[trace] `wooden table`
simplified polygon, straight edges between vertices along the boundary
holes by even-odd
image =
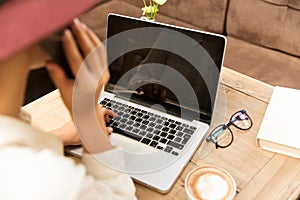
[[[192,169],[196,167],[209,164],[221,167],[227,170],[234,178],[237,184],[237,194],[235,199],[239,199],[243,200],[248,199],[260,199],[267,200],[276,199],[280,200],[285,199],[298,199],[300,192],[300,160],[274,153],[262,150],[256,147],[256,136],[274,87],[231,70],[224,67],[222,71],[220,88],[218,94],[216,110],[213,121],[212,126],[227,122],[232,114],[236,111],[245,108],[253,120],[254,124],[250,130],[246,131],[233,130],[235,137],[233,144],[229,147],[225,149],[215,149],[204,159],[199,159],[197,151],[189,163],[172,189],[168,194],[160,194],[136,182],[137,194],[138,199],[153,199],[157,200],[164,199],[176,199],[180,200],[187,199],[185,194],[184,185],[184,180],[188,172]],[[71,118],[63,105],[58,92],[55,91],[23,107],[32,114],[33,125],[47,131],[60,126]]]

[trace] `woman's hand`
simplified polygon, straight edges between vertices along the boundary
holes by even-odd
[[[63,142],[64,146],[75,145],[80,145],[81,143],[79,135],[75,126],[74,122],[72,120],[68,122],[61,127],[57,129],[51,131],[50,133],[59,137]],[[99,112],[104,116],[105,120],[105,122],[109,122],[110,121],[110,117],[114,117],[116,114],[112,111],[106,108],[101,105],[99,105]],[[107,136],[112,133],[113,129],[110,127],[106,127],[107,132]]]
[[[68,29],[65,30],[62,37],[63,46],[66,58],[68,62],[69,66],[75,77],[84,61],[84,57],[87,57],[93,50],[97,48],[97,57],[93,60],[93,64],[98,65],[92,67],[98,67],[105,71],[102,75],[98,85],[98,92],[100,95],[100,90],[108,81],[110,77],[107,67],[106,55],[105,50],[100,41],[93,31],[84,24],[77,19],[75,19],[71,25],[72,32]],[[60,66],[50,61],[51,62],[47,62],[47,68],[51,77],[51,78],[56,86],[60,91],[63,100],[66,106],[72,115],[72,94],[73,90],[74,80],[68,79],[65,73]],[[88,83],[90,77],[86,77]],[[80,53],[83,52],[83,55]]]
[[[71,25],[72,32],[68,29],[64,31],[62,38],[63,46],[67,61],[68,61],[70,68],[76,78],[76,76],[81,66],[85,68],[92,63],[93,66],[88,66],[91,67],[98,68],[104,72],[101,77],[98,83],[96,98],[100,95],[100,91],[108,81],[110,76],[107,67],[106,55],[105,50],[101,44],[100,40],[97,37],[94,32],[89,29],[86,25],[82,23],[76,18]],[[72,97],[74,82],[74,80],[68,78],[62,68],[56,64],[51,61],[47,63],[47,68],[52,79],[57,88],[59,89],[63,100],[65,104],[72,116]],[[73,121],[72,123],[68,122],[70,123],[56,130],[52,133],[61,137],[66,145],[79,144],[79,138],[77,133]],[[97,101],[95,100],[96,111],[100,127],[108,134],[112,132],[112,128],[105,128],[105,122],[108,122],[110,116],[115,116],[115,113],[101,106],[97,105]],[[83,64],[84,57],[86,57],[97,47],[97,55],[92,57],[93,61],[89,64],[89,60]],[[87,74],[84,78],[83,83],[89,84],[90,78]],[[81,51],[83,54],[82,56]]]

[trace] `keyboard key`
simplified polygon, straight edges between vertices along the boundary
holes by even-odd
[[[153,116],[158,119],[159,118],[161,118],[161,116],[156,114]]]
[[[150,122],[148,126],[153,127],[155,127],[156,123],[151,122],[151,124]]]
[[[119,106],[117,105],[113,105],[112,108],[112,110],[117,111],[119,110]]]
[[[181,131],[183,130],[183,127],[182,126],[178,126],[177,125],[176,130]]]
[[[152,132],[154,129],[150,127],[145,130],[148,132]]]
[[[174,133],[175,135],[177,131],[173,129],[168,131],[170,132],[169,133],[174,135]]]
[[[120,124],[118,127],[121,129],[125,129],[126,125],[124,124]]]
[[[130,115],[126,113],[126,114],[123,115],[123,117],[127,119],[128,117],[129,119]]]
[[[178,143],[172,141],[168,141],[168,143],[167,144],[175,148],[182,150],[184,146]]]
[[[182,124],[182,126],[188,128],[190,126],[186,124]]]
[[[161,131],[160,131],[156,129],[156,131],[155,129],[152,133],[156,135],[160,134]]]
[[[180,137],[182,137],[184,134],[181,132],[177,132],[176,135]]]
[[[127,126],[126,129],[128,131],[132,131],[133,127],[131,126]]]
[[[171,154],[177,156],[179,155],[179,153],[174,151],[173,150]]]
[[[110,125],[113,127],[118,127],[119,125],[119,123],[118,122],[114,122]]]
[[[162,137],[166,137],[168,134],[165,132],[161,132],[160,135]]]
[[[188,139],[192,136],[187,134],[186,134],[182,137],[185,139]]]
[[[178,137],[177,137],[173,140],[176,142],[180,143],[182,140],[182,138]]]
[[[159,144],[157,143],[159,142],[153,141],[150,143],[150,146],[155,147]]]
[[[185,138],[187,139],[182,139],[184,140],[180,143],[184,145],[188,142],[189,138]]]
[[[160,150],[163,150],[163,148],[164,147],[160,146],[155,147]]]
[[[138,141],[139,141],[143,138],[141,136],[134,134],[131,133],[127,131],[124,131],[116,127],[113,127],[115,133],[120,134],[135,140]]]
[[[100,104],[105,105],[107,103],[106,100],[102,100],[100,103]]]
[[[168,126],[170,123],[166,121],[165,123],[164,121],[164,126]]]
[[[121,111],[117,111],[117,115],[119,116],[123,116],[124,114],[125,113]]]
[[[170,135],[170,133],[167,137],[168,139],[172,140],[176,137],[174,135]]]
[[[134,123],[135,122],[131,120],[127,122],[127,125],[133,125]]]
[[[147,138],[144,138],[140,141],[143,143],[148,145],[151,141],[151,140]]]
[[[114,121],[120,121],[122,118],[120,116],[116,116],[114,119],[113,117]]]
[[[164,121],[160,119],[156,119],[155,123],[158,124],[160,124]]]
[[[145,115],[144,114],[143,119],[149,119],[151,117],[149,115]]]
[[[194,131],[197,129],[196,127],[192,126],[190,126],[190,129]]]
[[[132,130],[132,132],[137,134],[138,132],[139,134],[140,130],[136,128]]]
[[[126,124],[127,120],[128,119],[122,118],[120,121],[120,123]]]
[[[193,134],[195,132],[193,130],[186,128],[182,131],[189,134]]]
[[[148,127],[145,125],[141,125],[140,128],[142,130],[144,130]]]
[[[172,148],[173,147],[167,146],[164,151],[169,153],[174,149]]]
[[[161,125],[156,125],[156,127],[155,128],[160,130],[163,126]]]
[[[169,128],[167,127],[165,127],[161,130],[167,132],[169,131]]]
[[[149,133],[146,135],[146,137],[151,139],[153,136],[153,134]]]
[[[144,136],[148,133],[144,131],[140,131],[139,134],[139,135]]]
[[[160,137],[156,135],[152,138],[152,139],[156,141],[159,141],[160,139]]]
[[[176,125],[181,125],[183,123],[176,121],[175,122]]]
[[[148,120],[153,122],[157,119],[155,117],[151,117],[152,118],[148,118],[150,119]]]
[[[170,123],[174,123],[175,121],[171,119],[169,119],[168,120]]]
[[[126,113],[130,113],[131,111],[131,109],[127,108],[125,108],[124,111]]]
[[[167,139],[163,138],[161,138],[159,142],[163,143],[164,145],[167,141]]]
[[[177,126],[175,124],[171,124],[170,123],[169,128],[173,129]]]
[[[133,115],[135,115],[137,112],[133,110],[134,111],[129,112]]]
[[[138,118],[134,120],[137,122],[142,122],[144,120],[142,118]]]
[[[140,127],[141,124],[140,123],[136,123],[132,125],[137,128]]]
[[[146,125],[150,122],[146,120],[145,120],[141,122],[143,123],[142,124]]]
[[[130,118],[131,120],[135,120],[137,118],[135,116],[131,116]]]

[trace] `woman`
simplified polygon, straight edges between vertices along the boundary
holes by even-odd
[[[81,162],[78,166],[71,160],[62,156],[62,142],[58,137],[44,133],[31,127],[19,118],[20,108],[23,103],[26,81],[31,66],[42,66],[47,60],[47,68],[52,79],[60,91],[65,104],[71,113],[73,81],[68,79],[64,72],[58,65],[51,61],[39,42],[51,33],[68,24],[72,18],[84,11],[93,4],[95,0],[27,0],[5,1],[0,2],[0,20],[1,24],[0,35],[1,40],[0,51],[0,183],[0,199],[106,199],[136,199],[134,184],[128,175],[119,173],[105,166],[93,158],[92,153],[105,153],[110,150],[103,148],[94,148],[92,152],[85,149]],[[86,56],[96,47],[101,44],[93,32],[77,19],[71,23],[71,30],[67,29],[63,31],[62,39],[66,57],[75,76],[78,71],[83,59],[81,52]],[[73,123],[71,122],[56,132],[66,144],[73,144],[79,141]],[[112,131],[104,126],[109,116],[115,116],[112,111],[97,107],[95,103],[99,124],[103,133],[108,134]],[[105,70],[106,66],[104,49],[100,48],[99,60],[100,65],[96,66]],[[110,75],[107,71],[100,80],[99,88],[103,87]]]

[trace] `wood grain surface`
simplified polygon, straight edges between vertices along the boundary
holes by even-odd
[[[233,176],[237,184],[237,194],[235,199],[245,200],[246,199],[264,200],[279,199],[298,199],[300,191],[300,160],[286,156],[262,150],[256,146],[256,136],[261,123],[274,87],[264,83],[224,67],[223,67],[221,75],[220,85],[211,128],[219,124],[227,122],[232,114],[241,109],[246,109],[253,121],[253,126],[250,130],[244,131],[232,128],[234,135],[234,140],[232,145],[225,149],[213,149],[211,153],[204,159],[199,159],[199,149],[194,155],[170,192],[166,194],[161,194],[136,182],[137,194],[138,199],[142,200],[153,199],[158,200],[167,199],[182,200],[187,199],[184,187],[184,180],[188,172],[195,167],[206,165],[212,165],[224,168]],[[71,119],[68,112],[63,104],[58,91],[55,91],[25,106],[24,109],[31,113],[33,125],[46,131],[59,127]]]

